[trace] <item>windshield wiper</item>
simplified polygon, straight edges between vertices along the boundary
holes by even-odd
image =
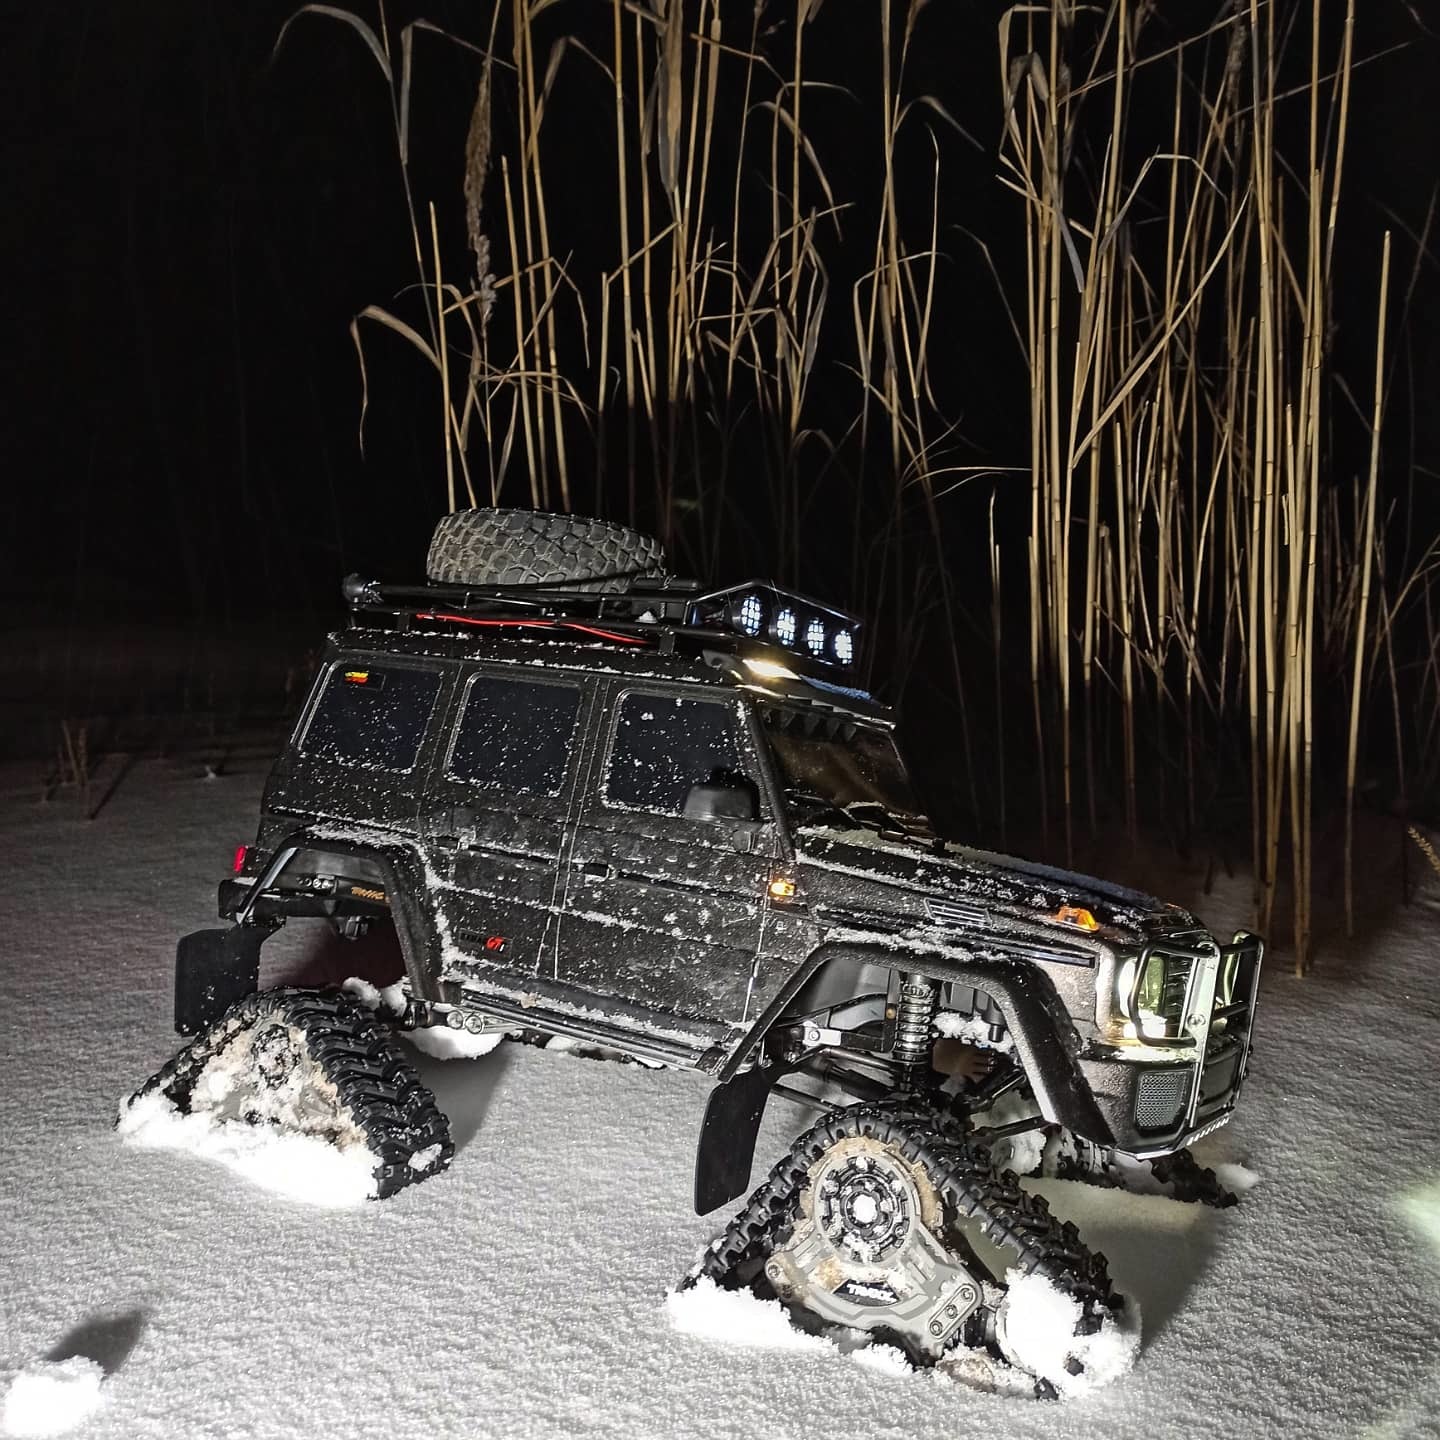
[[[915,838],[916,832],[887,808],[882,802],[873,800],[858,800],[841,807],[844,814],[861,824],[871,826],[882,834],[887,830],[906,838]],[[867,816],[856,812],[871,812]]]
[[[818,793],[801,787],[792,787],[785,790],[784,795],[787,808],[806,812],[795,817],[798,824],[827,826],[833,828],[850,828],[856,823],[855,817],[851,817],[846,810]]]

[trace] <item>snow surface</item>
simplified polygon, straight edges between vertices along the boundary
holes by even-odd
[[[122,1140],[141,1149],[177,1151],[219,1163],[249,1182],[287,1198],[327,1208],[345,1208],[360,1205],[373,1196],[375,1156],[361,1143],[342,1150],[318,1136],[218,1121],[204,1109],[182,1115],[164,1095],[153,1092],[121,1107],[116,1131]]]
[[[1018,1368],[1048,1377],[1065,1399],[1087,1394],[1121,1378],[1134,1366],[1141,1340],[1141,1317],[1132,1299],[1116,1317],[1107,1316],[1098,1332],[1080,1337],[1075,1334],[1083,1315],[1081,1304],[1039,1275],[1011,1270],[1007,1275],[1008,1294],[1001,1308],[1002,1350]]]
[[[108,1402],[84,1423],[84,1440],[160,1437],[360,1437],[371,1440],[567,1437],[717,1437],[722,1440],[988,1435],[1040,1440],[1207,1435],[1397,1440],[1440,1435],[1440,1005],[1436,995],[1440,889],[1431,877],[1408,910],[1377,849],[1369,878],[1397,903],[1352,945],[1321,935],[1322,971],[1301,983],[1273,963],[1265,979],[1253,1076],[1236,1122],[1200,1146],[1203,1161],[1244,1164],[1264,1178],[1238,1207],[1221,1212],[1055,1180],[1033,1182],[1098,1247],[1145,1316],[1142,1354],[1124,1381],[1063,1405],[982,1393],[899,1367],[883,1352],[862,1365],[833,1347],[739,1348],[675,1328],[666,1298],[723,1218],[690,1213],[690,1161],[708,1086],[701,1076],[597,1063],[512,1044],[476,1061],[418,1061],[451,1120],[459,1152],[449,1171],[382,1204],[330,1211],[283,1198],[187,1153],[122,1145],[113,1128],[116,1103],[178,1047],[169,1020],[174,939],[214,921],[214,890],[238,842],[251,838],[262,774],[204,780],[177,763],[138,763],[91,825],[62,796],[42,807],[33,770],[0,769],[1,988],[0,1101],[0,1394],[32,1363],[84,1353],[105,1367]],[[266,945],[265,983],[312,974],[328,949],[323,927],[293,924]],[[1245,922],[1246,883],[1202,899],[1191,876],[1143,877],[1220,928]],[[777,1102],[761,1131],[756,1170],[767,1168],[809,1113]],[[121,1355],[68,1346],[118,1313],[138,1317]]]
[[[11,1382],[0,1407],[0,1434],[13,1437],[44,1437],[62,1434],[77,1427],[104,1404],[103,1384],[106,1378],[104,1368],[95,1360],[81,1355],[58,1361],[40,1360],[25,1367]]]

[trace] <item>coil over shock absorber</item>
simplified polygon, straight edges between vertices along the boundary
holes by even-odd
[[[896,1070],[896,1078],[902,1088],[915,1089],[929,1075],[932,1044],[931,1032],[938,1006],[939,987],[937,982],[921,974],[906,972],[900,976],[900,989],[892,1057]]]

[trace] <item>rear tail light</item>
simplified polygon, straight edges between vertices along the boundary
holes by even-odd
[[[251,852],[252,847],[242,843],[235,848],[232,864],[232,870],[235,875],[242,873]]]

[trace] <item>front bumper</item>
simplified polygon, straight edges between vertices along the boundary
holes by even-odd
[[[1249,1064],[1263,948],[1260,938],[1241,932],[1226,946],[1211,940],[1166,940],[1154,948],[1192,961],[1180,1038],[1161,1045],[1151,1042],[1096,1046],[1080,1063],[1118,1149],[1142,1159],[1173,1153],[1228,1123],[1236,1107]],[[1221,981],[1227,974],[1234,977],[1228,988]]]

